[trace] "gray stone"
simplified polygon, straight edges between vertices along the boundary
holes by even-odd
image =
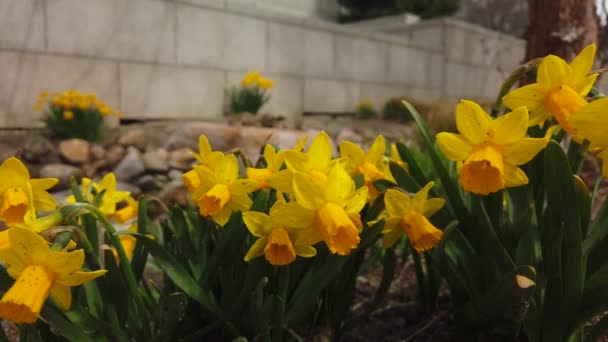
[[[162,148],[158,148],[147,152],[142,155],[142,157],[146,170],[156,172],[166,172],[169,168],[168,161],[169,157],[169,153],[166,149]]]
[[[349,128],[343,128],[338,134],[336,138],[336,144],[339,145],[344,141],[351,141],[351,142],[360,144],[363,142],[363,138],[360,134]]]
[[[130,183],[120,182],[121,181],[117,182],[117,190],[122,191],[126,191],[130,192],[132,197],[135,198],[139,197],[142,193],[142,190],[138,187]]]
[[[82,175],[82,171],[80,168],[70,165],[64,164],[55,163],[44,165],[40,170],[40,178],[55,178],[59,179],[59,183],[52,189],[58,190],[68,188],[70,184],[70,177],[79,177]]]
[[[125,147],[134,146],[140,150],[144,150],[145,146],[145,131],[142,127],[129,130],[119,138],[118,143]]]
[[[168,172],[168,176],[170,180],[182,180],[182,177],[184,173],[182,171],[174,169],[172,169]]]
[[[144,192],[155,191],[162,189],[164,184],[163,180],[159,178],[154,176],[154,175],[147,174],[140,177],[136,180],[136,185],[144,191]]]
[[[140,153],[137,149],[133,147],[129,147],[125,156],[116,167],[114,170],[117,180],[122,181],[129,181],[145,172],[145,166]]]
[[[69,162],[73,164],[80,164],[87,163],[90,159],[90,145],[87,141],[80,139],[68,139],[60,142],[59,146],[59,150],[62,157]]]
[[[192,150],[188,148],[181,148],[170,152],[169,157],[169,166],[172,168],[184,171],[186,171],[192,168],[193,163],[195,159],[192,155]]]
[[[37,135],[38,136],[29,137],[23,144],[21,152],[21,157],[26,161],[35,163],[39,163],[48,162],[55,158],[56,154],[55,149],[53,145],[49,140],[44,137]]]

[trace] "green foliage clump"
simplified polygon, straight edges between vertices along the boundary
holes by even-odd
[[[241,81],[241,86],[229,88],[226,93],[228,99],[230,114],[236,114],[248,112],[253,114],[257,114],[262,106],[270,100],[270,96],[267,91],[274,86],[274,81],[264,77],[258,72],[249,72]]]

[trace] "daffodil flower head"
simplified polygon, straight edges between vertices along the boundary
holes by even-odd
[[[569,119],[569,123],[574,127],[578,134],[586,139],[590,141],[590,149],[599,150],[598,157],[602,158],[602,170],[604,176],[608,176],[608,136],[606,133],[608,129],[608,98],[602,98],[592,102],[577,112]]]
[[[386,221],[382,231],[384,235],[383,244],[385,248],[392,247],[405,233],[416,251],[421,252],[429,249],[437,245],[442,236],[442,231],[438,229],[429,222],[428,218],[441,209],[445,205],[445,200],[441,198],[436,198],[428,199],[428,192],[435,185],[432,181],[411,197],[402,191],[391,189],[387,190],[384,198],[386,209]]]
[[[18,323],[31,323],[35,322],[45,301],[50,294],[60,307],[67,311],[71,305],[72,298],[70,286],[76,286],[92,280],[105,274],[107,270],[100,270],[89,272],[81,271],[84,260],[84,253],[82,249],[67,252],[51,250],[47,241],[39,235],[28,229],[16,227],[9,229],[10,248],[0,250],[0,258],[7,266],[7,273],[16,280],[12,286],[4,295],[0,301],[0,317]]]
[[[29,172],[25,165],[18,158],[12,157],[3,162],[0,166],[0,219],[4,221],[9,226],[34,220],[36,217],[36,211],[47,211],[55,209],[57,205],[56,200],[46,191],[59,182],[56,178],[31,179]]]
[[[568,118],[587,104],[584,98],[589,92],[598,77],[597,73],[589,74],[593,65],[596,49],[596,45],[592,44],[581,51],[579,55],[569,64],[559,57],[554,55],[549,55],[543,59],[538,68],[537,77],[537,82],[514,90],[503,98],[505,105],[512,110],[522,106],[527,107],[530,113],[529,126],[540,125],[547,119],[553,116],[563,129],[572,134],[576,134],[575,130],[568,122]]]
[[[333,164],[332,161],[332,146],[329,136],[323,130],[315,138],[312,142],[307,152],[301,152],[293,150],[286,151],[285,156],[285,162],[289,170],[293,172],[301,172],[306,173],[312,177],[317,182],[321,184],[327,182],[327,174]]]
[[[251,234],[258,238],[250,248],[244,259],[246,261],[264,255],[266,260],[271,264],[277,266],[287,265],[295,261],[296,256],[307,257],[312,257],[316,255],[316,250],[312,245],[321,239],[315,239],[315,234],[311,227],[314,217],[314,212],[302,209],[296,202],[285,203],[277,200],[271,209],[269,215],[260,212],[250,211],[243,213],[243,220]]]
[[[130,195],[125,198],[126,205],[114,213],[113,218],[117,220],[120,223],[124,223],[138,216],[139,203]]]
[[[368,195],[368,189],[364,186],[355,191],[355,184],[342,164],[336,164],[329,170],[326,183],[320,183],[310,173],[296,172],[293,179],[296,202],[305,210],[309,210],[315,212],[315,224],[320,234],[331,252],[347,256],[359,243],[360,220],[357,216],[366,203]]]
[[[119,240],[127,257],[127,259],[131,260],[133,255],[134,250],[136,245],[136,239],[133,235],[127,234],[119,234]],[[116,250],[114,247],[111,248],[115,261],[118,263],[120,259]],[[128,228],[128,232],[135,233],[137,232],[137,222]]]
[[[362,175],[364,178],[364,183],[373,195],[379,194],[377,190],[372,183],[377,180],[386,178],[384,170],[384,155],[386,148],[384,137],[382,135],[378,135],[366,154],[361,147],[349,141],[345,141],[340,144],[340,154],[347,161],[347,165],[352,169],[355,177]]]
[[[116,211],[117,204],[130,198],[130,192],[117,190],[117,183],[115,174],[110,172],[103,177],[99,183],[95,183],[90,179],[83,176],[81,184],[82,195],[85,201],[92,203],[97,203],[99,210],[106,216],[111,217]],[[75,203],[76,199],[74,195],[70,195],[66,200],[67,203]],[[101,195],[101,201],[97,197]]]
[[[205,217],[209,217],[222,227],[229,219],[232,212],[239,211],[247,211],[252,204],[252,200],[247,195],[256,189],[257,183],[253,181],[245,179],[238,179],[239,166],[236,157],[232,154],[222,157],[217,165],[215,171],[200,165],[194,167],[199,177],[200,183],[192,194],[193,201],[198,205],[200,214]]]
[[[438,146],[449,159],[458,162],[460,177],[459,181],[465,190],[477,194],[486,195],[500,190],[506,187],[514,187],[528,184],[528,179],[525,173],[517,166],[527,163],[541,150],[545,147],[549,140],[544,138],[527,138],[528,112],[525,107],[520,107],[496,119],[492,119],[479,105],[471,101],[462,100],[456,107],[456,121],[459,134],[448,133],[444,132],[438,134],[436,138]]]
[[[220,151],[213,151],[210,145],[206,136],[202,135],[199,138],[199,153],[193,153],[193,156],[199,161],[201,166],[214,170],[215,166],[225,155]],[[197,188],[200,183],[197,172],[193,169],[182,175],[182,179],[184,184],[191,193]]]
[[[262,77],[260,73],[256,71],[252,71],[254,72],[248,72],[245,76],[241,81],[241,85],[246,87],[252,85],[256,85],[259,81],[261,77]]]

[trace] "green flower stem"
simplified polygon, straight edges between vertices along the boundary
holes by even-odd
[[[75,203],[70,205],[72,206],[79,207],[84,209],[91,213],[101,222],[105,229],[107,234],[119,257],[119,267],[125,278],[128,287],[136,300],[137,306],[141,309],[145,307],[145,304],[140,294],[140,290],[126,254],[115,229],[111,222],[108,219],[97,207],[87,203]],[[141,310],[145,312],[147,310]]]

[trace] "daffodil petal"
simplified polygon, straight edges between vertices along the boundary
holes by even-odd
[[[49,249],[47,241],[43,237],[28,229],[17,227],[12,227],[8,232],[12,251],[25,265],[38,264],[42,264],[46,261]]]
[[[427,200],[430,189],[434,186],[434,182],[430,181],[432,182],[427,183],[423,188],[413,195],[411,204],[413,209],[414,209],[420,212],[423,212],[424,206],[425,201]]]
[[[549,140],[544,138],[525,138],[520,141],[514,144],[504,146],[504,158],[505,164],[520,165],[527,163],[529,161],[545,147]]]
[[[510,92],[505,96],[503,98],[503,102],[508,108],[512,110],[522,106],[526,106],[531,114],[543,107],[543,105],[545,94],[538,84],[534,83],[516,89]]]
[[[291,233],[294,237],[294,244],[301,246],[309,245],[314,245],[323,240],[323,237],[319,231],[316,226],[309,226],[308,228],[297,230]]]
[[[244,261],[249,261],[253,259],[261,256],[264,255],[264,249],[267,243],[267,239],[268,238],[264,237],[256,240],[250,248],[244,258]]]
[[[608,134],[605,133],[608,128],[608,105],[608,98],[603,98],[594,101],[585,106],[570,117],[568,122],[574,127],[578,134],[583,136],[589,140],[592,148],[608,146]]]
[[[340,144],[340,153],[341,157],[349,158],[352,162],[356,165],[362,164],[365,158],[365,153],[360,146],[349,141],[345,141]]]
[[[211,216],[214,222],[216,222],[218,225],[223,227],[229,220],[230,219],[232,214],[232,210],[227,206],[223,208],[216,214]]]
[[[472,101],[463,100],[456,106],[456,122],[458,130],[470,143],[475,144],[483,142],[486,139],[488,130],[491,124],[491,118],[478,104]]]
[[[313,141],[307,153],[309,161],[314,168],[320,170],[326,168],[331,160],[332,154],[332,147],[329,136],[323,131],[318,134]]]
[[[557,87],[559,87],[571,72],[570,66],[560,57],[553,55],[547,55],[542,61],[539,66],[537,76],[537,82],[541,88],[541,89],[549,91]]]
[[[271,227],[271,220],[269,216],[261,212],[250,211],[242,213],[242,217],[244,222],[247,228],[253,236],[260,237],[266,236],[270,233]]]
[[[576,80],[580,80],[586,77],[592,69],[595,56],[597,48],[595,44],[590,44],[583,49],[574,59],[570,64],[571,72],[568,78]],[[585,94],[581,96],[585,96]]]
[[[44,264],[50,268],[56,270],[62,270],[62,272],[70,273],[79,271],[84,263],[84,252],[81,248],[70,252],[49,251],[48,257]]]
[[[0,166],[0,178],[4,184],[8,187],[18,187],[30,179],[30,175],[28,170],[24,164],[18,159],[14,157],[10,157],[3,162]]]
[[[596,81],[599,75],[600,74],[596,73],[585,77],[579,81],[572,85],[572,88],[579,93],[579,95],[583,97],[587,96],[589,92],[592,88]]]
[[[350,215],[352,214],[359,213],[363,208],[366,204],[369,192],[366,186],[360,188],[349,196],[346,200],[344,204],[344,209],[346,213]]]
[[[267,182],[270,186],[278,191],[286,193],[293,193],[293,174],[291,170],[285,169],[271,175],[267,180]]]
[[[33,193],[34,197],[34,205],[37,211],[48,211],[56,209],[57,203],[54,197],[45,191],[39,191]]]
[[[287,229],[292,228],[300,229],[309,227],[314,222],[315,212],[311,210],[302,207],[296,202],[292,202],[281,205],[276,205],[281,202],[276,202],[269,212],[274,226],[279,227],[283,227]]]
[[[68,286],[77,286],[97,278],[104,275],[108,270],[97,270],[95,271],[87,271],[85,272],[81,271],[70,273],[57,273],[56,278],[56,283],[61,285]]]
[[[443,132],[436,135],[436,142],[441,151],[446,155],[448,159],[455,161],[463,160],[467,159],[472,149],[472,145],[462,136],[458,134]]]
[[[547,111],[545,107],[538,107],[534,112],[530,112],[530,118],[529,116],[528,126],[531,127],[544,124],[544,122],[552,116],[550,112]]]
[[[398,227],[401,221],[402,217],[402,215],[398,215],[400,216],[390,217],[384,217],[385,220],[384,225],[381,232],[384,234],[387,234],[394,230],[400,230],[400,227]]]
[[[300,172],[296,172],[293,177],[293,187],[297,202],[303,207],[310,210],[314,210],[320,207],[324,201],[322,197],[324,190],[320,185],[311,180],[309,176],[305,174]]]
[[[57,178],[43,178],[41,179],[30,179],[29,181],[31,185],[34,192],[39,191],[47,190],[51,188],[56,185],[59,181]]]
[[[528,125],[529,116],[526,107],[518,107],[511,112],[499,117],[493,121],[494,135],[494,139],[496,143],[503,145],[514,143],[520,140],[526,136]]]
[[[371,163],[376,165],[380,163],[383,159],[386,149],[386,145],[384,137],[382,135],[378,135],[369,149],[366,156],[365,155],[365,160]]]
[[[445,199],[441,198],[432,198],[425,201],[423,209],[423,215],[427,217],[430,217],[443,208],[445,204]]]
[[[338,164],[330,170],[328,175],[327,182],[323,189],[325,198],[329,201],[334,202],[339,202],[343,200],[354,191],[355,187],[354,182],[349,174],[344,167]]]
[[[412,205],[412,201],[410,197],[406,194],[398,190],[390,189],[386,191],[384,199],[386,209],[390,217],[402,216],[405,211],[410,209]]]
[[[510,164],[505,164],[504,170],[505,182],[505,187],[515,187],[525,185],[529,182],[528,178],[521,168],[515,166]]]
[[[58,304],[60,308],[67,311],[70,308],[72,300],[72,295],[70,287],[62,285],[56,284],[51,288],[50,296],[51,295],[54,301]]]

